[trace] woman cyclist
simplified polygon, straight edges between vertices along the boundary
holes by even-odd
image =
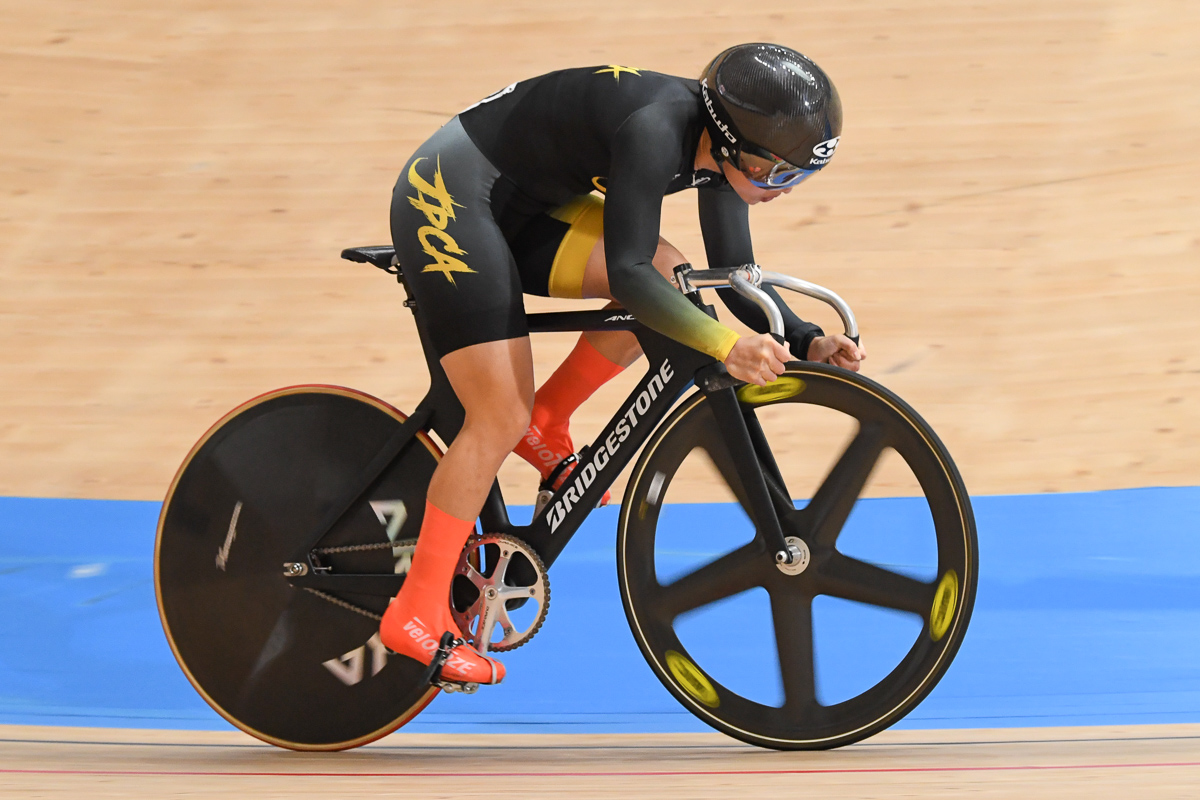
[[[744,44],[719,53],[698,81],[614,65],[563,70],[513,84],[455,116],[418,149],[405,166],[394,190],[391,211],[392,238],[404,277],[422,310],[442,366],[465,410],[465,422],[432,476],[412,567],[381,622],[381,640],[391,650],[429,664],[445,631],[461,639],[449,608],[449,586],[460,554],[503,459],[513,450],[540,470],[544,479],[566,478],[558,464],[574,450],[568,431],[569,415],[589,396],[642,354],[630,332],[588,332],[537,394],[521,294],[609,299],[653,330],[721,360],[734,378],[760,385],[772,382],[795,356],[857,370],[865,352],[850,340],[799,320],[769,287],[784,314],[786,347],[765,333],[742,337],[696,307],[672,284],[673,270],[685,257],[658,234],[662,198],[685,188],[697,188],[700,223],[710,268],[753,263],[747,208],[787,193],[828,163],[839,141],[843,113],[835,87],[815,63],[793,50],[773,44]],[[497,684],[504,666],[459,641],[440,672],[442,681]],[[767,331],[767,320],[756,306],[728,289],[718,293],[730,311],[754,331]]]

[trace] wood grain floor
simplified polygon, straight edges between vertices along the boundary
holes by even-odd
[[[455,111],[517,78],[578,63],[618,63],[694,75],[719,48],[744,40],[779,40],[814,56],[836,80],[846,106],[846,127],[836,163],[800,191],[751,215],[761,263],[833,287],[855,306],[870,354],[866,372],[906,397],[942,434],[974,493],[1047,492],[1198,483],[1200,473],[1200,102],[1200,6],[1186,0],[1058,0],[760,3],[737,8],[715,2],[443,2],[151,0],[3,0],[0,16],[0,495],[159,499],[187,448],[221,413],[254,394],[289,383],[348,384],[410,409],[425,389],[419,352],[398,288],[379,272],[337,260],[342,246],[386,243],[389,189],[409,152]],[[770,754],[715,737],[550,738],[396,737],[356,753],[323,757],[283,753],[230,735],[0,728],[0,795],[13,797],[339,794],[725,798],[775,793],[846,797],[1190,797],[1200,776],[1200,728],[887,734],[834,754]],[[666,201],[664,234],[695,261],[703,260],[691,196]],[[577,440],[596,430],[634,379],[629,374],[601,392],[576,418]],[[537,371],[544,377],[571,346],[572,336],[548,335],[537,346]],[[532,470],[510,462],[501,477],[515,499],[532,498]],[[816,478],[823,466],[801,446],[778,454],[788,469]],[[672,501],[712,498],[701,478]],[[834,327],[827,311],[800,302],[801,313]],[[530,300],[530,310],[564,307],[559,301]],[[904,493],[903,485],[882,483],[877,494]]]
[[[1200,164],[1197,154],[1200,6],[1183,0],[1092,0],[804,4],[767,0],[733,13],[720,3],[611,2],[603,4],[447,2],[435,8],[413,3],[197,0],[7,1],[0,10],[0,494],[158,499],[189,445],[224,411],[260,391],[297,382],[353,385],[410,409],[424,392],[423,368],[398,288],[381,272],[337,260],[341,247],[388,242],[386,210],[395,174],[413,148],[456,110],[514,79],[567,65],[616,62],[693,75],[719,47],[745,40],[780,40],[811,54],[835,77],[846,106],[846,130],[836,163],[800,191],[751,215],[760,262],[834,287],[856,307],[870,353],[866,371],[908,399],[944,437],[975,493],[1068,491],[1197,482],[1200,453]],[[691,195],[668,200],[663,232],[696,261],[702,258]],[[585,406],[576,420],[577,439],[596,431],[634,379],[629,374]],[[571,345],[570,335],[548,335],[538,346],[537,371],[545,376]],[[533,470],[510,462],[503,478],[525,498]],[[828,313],[801,301],[796,307],[833,327]]]
[[[648,798],[835,797],[848,799],[889,797],[958,798],[1182,798],[1192,796],[1200,776],[1200,725],[1022,729],[994,731],[892,731],[835,752],[781,753],[751,748],[717,734],[669,735],[394,735],[374,745],[342,754],[294,754],[254,742],[241,734],[0,726],[0,796],[97,797],[251,796],[304,798],[361,794],[404,797],[507,797]]]

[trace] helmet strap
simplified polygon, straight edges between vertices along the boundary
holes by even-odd
[[[719,126],[725,125],[733,129],[732,133],[740,141],[740,133],[733,127],[732,122],[718,121],[718,115],[725,120],[729,120],[723,105],[716,91],[710,92],[705,81],[701,80],[701,93],[703,102],[706,107],[705,116],[705,126],[710,138],[710,151],[714,161],[719,165],[726,160],[737,169],[740,159],[740,146],[730,141],[730,137],[721,130]]]
[[[729,162],[735,169],[739,167],[739,150],[726,144],[720,144],[710,135],[710,139],[713,139],[711,151],[714,161],[720,166],[722,162]]]

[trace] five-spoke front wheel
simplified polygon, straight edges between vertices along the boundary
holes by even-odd
[[[896,395],[863,377],[823,365],[795,364],[769,388],[743,387],[738,395],[783,533],[802,555],[793,564],[777,565],[767,541],[736,505],[703,507],[664,503],[674,482],[680,482],[702,460],[744,508],[747,498],[710,405],[699,392],[683,402],[651,439],[635,467],[622,508],[618,534],[618,579],[632,632],[655,674],[683,705],[711,726],[756,745],[785,749],[824,749],[854,742],[891,725],[915,707],[944,674],[963,639],[971,613],[977,579],[977,541],[969,499],[953,461],[927,424]],[[801,480],[779,468],[770,450],[779,430],[812,434],[789,444],[791,450],[818,439],[831,415],[844,421],[846,437],[833,451],[832,463],[807,500],[794,501]],[[908,476],[907,493],[919,497],[892,501],[891,510],[860,500],[872,475],[900,471]]]

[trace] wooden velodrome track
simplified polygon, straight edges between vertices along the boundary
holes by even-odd
[[[459,797],[686,798],[721,800],[764,797],[870,798],[891,797],[952,798],[1012,798],[1051,797],[1064,800],[1194,797],[1200,763],[1200,725],[1166,725],[1135,728],[1067,728],[988,731],[888,731],[860,744],[832,752],[780,754],[744,746],[719,734],[572,736],[401,735],[340,755],[297,754],[278,750],[237,733],[145,732],[58,728],[0,727],[0,797],[154,797],[175,796],[334,797],[359,796]]]
[[[159,499],[188,446],[225,410],[267,388],[306,381],[350,385],[411,409],[425,388],[418,345],[398,288],[379,272],[336,259],[343,246],[387,243],[387,204],[396,172],[412,149],[455,111],[516,79],[566,65],[616,63],[692,75],[720,48],[739,41],[780,40],[813,55],[837,81],[847,112],[839,157],[821,177],[752,216],[759,262],[833,287],[855,306],[871,354],[865,371],[905,397],[940,431],[974,493],[1053,492],[1197,483],[1200,458],[1200,104],[1200,6],[1186,0],[1069,0],[960,3],[942,0],[727,4],[713,2],[483,3],[142,0],[2,2],[0,14],[0,495]],[[0,796],[316,795],[359,791],[423,795],[736,797],[772,788],[846,797],[913,796],[1184,797],[1196,789],[1200,727],[893,733],[829,754],[759,752],[719,736],[566,737],[396,737],[349,755],[284,754],[237,734],[0,728]],[[703,260],[691,196],[668,199],[663,233],[696,261]],[[595,430],[634,379],[629,374],[601,392],[577,417],[578,439]],[[574,337],[554,334],[535,345],[539,376],[549,374]],[[532,497],[532,471],[510,463],[501,478],[511,497]],[[673,500],[709,499],[711,488],[698,480]],[[820,476],[797,447],[788,468]],[[798,304],[800,312],[836,328],[826,310]],[[903,484],[879,481],[876,493],[905,493]],[[564,307],[560,301],[529,300],[530,310]]]

